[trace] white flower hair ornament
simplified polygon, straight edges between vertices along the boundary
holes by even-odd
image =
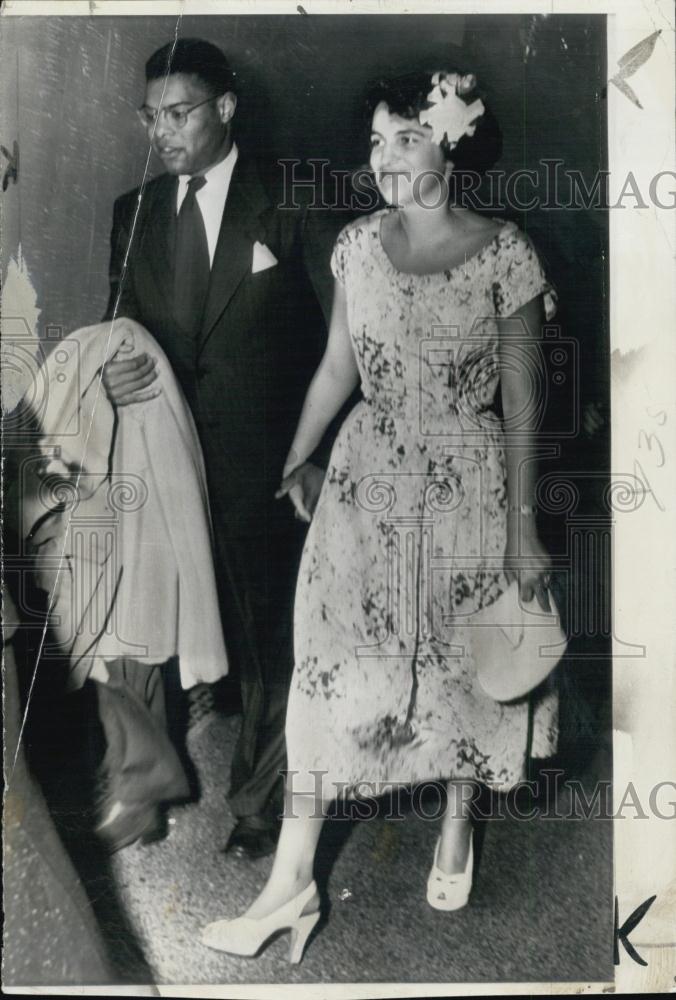
[[[462,75],[438,71],[433,74],[431,80],[433,88],[427,96],[427,101],[431,106],[420,111],[419,118],[421,124],[432,127],[434,142],[440,144],[446,140],[450,149],[454,148],[464,135],[473,136],[476,129],[477,119],[486,112],[483,102],[478,98],[469,104],[462,100],[462,96],[470,93],[476,87],[476,77],[472,74]]]

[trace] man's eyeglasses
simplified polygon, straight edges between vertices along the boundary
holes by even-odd
[[[163,117],[165,122],[169,124],[172,128],[181,129],[186,125],[190,113],[200,107],[210,102],[218,99],[221,95],[217,95],[208,98],[188,108],[181,108],[180,104],[172,105],[157,110],[149,108],[145,105],[137,109],[137,115],[142,125],[147,128],[155,127],[158,117]]]

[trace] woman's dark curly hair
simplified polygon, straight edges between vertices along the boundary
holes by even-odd
[[[416,72],[392,78],[380,78],[369,86],[365,99],[365,127],[370,130],[374,111],[381,102],[385,103],[391,113],[409,119],[417,118],[422,110],[428,107],[427,96],[432,89],[432,73]],[[441,145],[445,157],[453,162],[455,172],[472,171],[482,175],[496,163],[502,153],[502,135],[496,119],[484,101],[485,111],[477,120],[474,136],[463,136],[451,151],[446,140]],[[483,95],[475,88],[465,99],[468,103]],[[450,69],[444,72],[465,74],[461,71]]]

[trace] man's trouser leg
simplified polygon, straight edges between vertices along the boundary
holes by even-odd
[[[109,798],[127,803],[156,803],[184,798],[189,794],[188,781],[176,751],[168,737],[162,671],[164,665],[150,666],[128,658],[123,658],[107,664],[110,679],[108,683],[96,683],[100,719],[104,730],[107,746],[104,763],[110,779]]]
[[[302,544],[302,532],[297,529],[282,535],[229,540],[226,546],[228,592],[224,596],[224,630],[229,649],[237,657],[240,676],[242,703],[242,724],[231,767],[230,806],[236,817],[271,822],[283,812],[283,771],[286,766],[284,730],[289,683],[293,665],[293,606],[298,565]]]

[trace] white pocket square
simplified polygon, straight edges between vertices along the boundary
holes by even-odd
[[[255,241],[253,248],[252,273],[256,273],[274,266],[278,263],[277,259],[265,244]]]

